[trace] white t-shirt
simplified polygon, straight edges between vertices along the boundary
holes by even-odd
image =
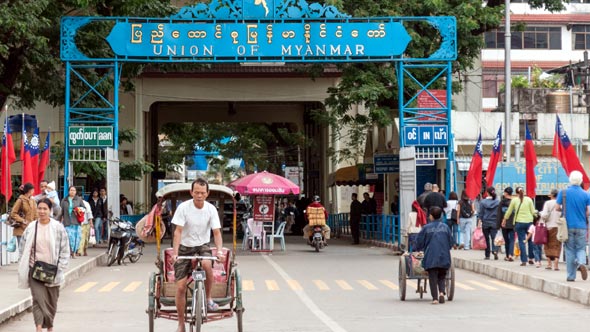
[[[214,205],[206,201],[205,200],[203,208],[199,209],[195,206],[193,200],[191,199],[180,204],[175,211],[172,221],[173,224],[183,227],[180,244],[187,247],[195,247],[210,243],[210,237],[211,229],[220,229],[221,227],[218,211]]]

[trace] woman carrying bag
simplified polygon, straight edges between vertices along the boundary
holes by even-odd
[[[67,232],[69,239],[71,258],[75,258],[75,255],[79,249],[82,235],[80,223],[77,218],[73,208],[79,207],[84,208],[85,206],[81,197],[77,195],[77,189],[73,186],[69,186],[68,196],[63,198],[60,205],[61,209],[61,212],[56,219],[62,222]]]
[[[30,183],[26,183],[22,188],[23,193],[19,196],[11,210],[10,217],[15,223],[13,226],[13,234],[16,238],[19,252],[19,256],[21,256],[23,252],[22,237],[26,228],[33,220],[37,219],[37,210],[35,201],[32,197],[34,193],[34,186]]]
[[[490,259],[490,252],[494,255],[494,260],[498,260],[498,254],[499,248],[495,245],[494,240],[497,234],[497,218],[498,208],[500,201],[496,199],[497,197],[494,187],[488,187],[486,190],[488,194],[486,198],[481,200],[478,215],[479,222],[477,226],[482,228],[486,243],[485,256],[486,261]]]
[[[534,262],[533,243],[531,238],[527,242],[528,246],[525,245],[525,241],[529,227],[532,225],[534,219],[535,211],[534,204],[531,198],[524,196],[524,189],[521,187],[517,187],[516,190],[517,197],[513,198],[508,209],[504,215],[502,225],[503,228],[506,224],[507,220],[512,214],[515,211],[514,219],[515,229],[518,239],[518,243],[520,251],[521,266],[526,266],[527,260],[527,246],[528,248],[528,263],[533,266]]]
[[[18,287],[23,289],[30,288],[32,299],[32,309],[36,331],[41,331],[44,327],[49,332],[53,331],[54,319],[56,313],[60,287],[64,280],[64,272],[68,265],[70,252],[67,234],[62,224],[55,220],[50,218],[52,202],[47,198],[42,198],[37,205],[37,209],[39,216],[38,220],[32,222],[23,235],[23,255],[18,267]]]

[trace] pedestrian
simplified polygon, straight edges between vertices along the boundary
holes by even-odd
[[[424,199],[422,206],[428,211],[429,211],[431,206],[437,206],[441,208],[441,210],[443,210],[447,207],[447,203],[445,198],[439,191],[438,185],[434,184],[432,186],[432,190]]]
[[[485,190],[488,194],[486,198],[480,201],[478,215],[478,226],[481,226],[486,242],[485,257],[486,261],[490,259],[490,252],[494,255],[494,260],[498,260],[498,247],[495,245],[494,240],[497,234],[497,224],[498,208],[500,201],[496,200],[497,196],[494,187],[489,187]]]
[[[425,200],[428,195],[432,192],[432,187],[433,187],[432,183],[428,182],[427,181],[424,185],[424,190],[416,199],[416,200],[422,208],[424,212],[425,215],[428,216],[429,212],[425,207]]]
[[[110,209],[108,204],[107,191],[105,187],[100,188],[100,197],[102,200],[103,205],[102,206],[102,232],[101,230],[102,238],[103,242],[106,242],[108,238],[109,227],[108,222],[109,224],[109,219],[111,216]]]
[[[10,213],[10,218],[13,222],[13,234],[17,240],[17,245],[19,249],[19,258],[23,253],[23,243],[22,245],[24,231],[32,221],[38,219],[36,203],[32,197],[34,193],[34,186],[30,183],[26,183],[22,190],[23,194],[20,195],[13,206]]]
[[[557,239],[557,223],[561,215],[561,212],[557,210],[557,204],[556,199],[559,192],[557,189],[552,189],[549,196],[550,200],[546,201],[540,214],[542,220],[546,225],[548,233],[548,242],[544,246],[545,255],[548,263],[546,269],[558,271],[559,267],[558,265],[562,244]]]
[[[416,247],[416,251],[424,251],[424,256],[422,261],[422,265],[426,271],[428,271],[431,294],[433,299],[432,304],[445,303],[445,291],[447,270],[451,267],[451,256],[450,252],[453,240],[450,228],[443,222],[442,214],[443,210],[439,207],[433,206],[430,210],[429,218],[430,222],[422,228],[417,238]]]
[[[540,268],[541,264],[542,246],[543,245],[535,244],[534,241],[532,246],[533,252],[535,267]],[[539,214],[535,214],[532,225],[529,228],[527,232],[527,236],[524,241],[532,240],[531,241],[534,239],[536,226],[539,222],[540,216]]]
[[[292,233],[292,227],[295,223],[296,218],[298,214],[298,211],[295,205],[295,201],[290,201],[287,206],[285,210],[286,219],[287,223],[286,224],[285,233],[288,234]]]
[[[23,235],[23,244],[25,248],[18,269],[18,287],[23,289],[30,288],[32,300],[32,310],[36,331],[41,331],[45,328],[49,331],[53,331],[55,317],[57,310],[57,303],[61,285],[64,281],[64,272],[68,265],[70,253],[67,234],[62,224],[50,217],[52,204],[51,199],[43,198],[37,203],[38,219],[32,222]],[[36,261],[57,265],[57,273],[52,281],[38,281],[31,270]]]
[[[447,206],[445,210],[447,220],[447,224],[450,228],[453,235],[453,249],[457,249],[459,245],[458,238],[458,231],[459,227],[458,222],[457,206],[458,202],[458,197],[456,192],[452,191],[449,195],[449,199],[447,201]]]
[[[103,218],[103,202],[98,189],[94,189],[91,194],[91,197],[89,197],[88,201],[93,218],[93,222],[95,233],[96,242],[97,244],[102,242],[102,240],[107,238],[106,234],[103,234],[102,226]]]
[[[581,187],[583,177],[579,171],[571,171],[569,178],[570,186],[566,189],[561,190],[558,195],[556,201],[558,205],[557,209],[563,212],[567,222],[568,238],[564,243],[565,247],[567,274],[566,280],[571,282],[575,281],[576,275],[576,270],[580,271],[582,279],[586,281],[588,274],[585,266],[586,260],[586,247],[587,223],[587,218],[590,213],[590,196]]]
[[[511,187],[506,187],[503,192],[503,196],[500,203],[498,207],[499,210],[497,216],[497,228],[501,229],[505,244],[505,261],[514,261],[514,216],[514,212],[507,218],[505,223],[503,223],[504,215],[508,209],[512,200],[513,188]]]
[[[120,201],[120,215],[133,215],[133,209],[131,205],[128,201],[127,197],[123,196],[121,196]]]
[[[42,180],[40,183],[40,190],[41,192],[37,195],[33,197],[35,202],[39,202],[43,198],[49,198],[52,202],[51,217],[54,217],[58,215],[60,211],[60,201],[56,191],[55,190],[55,181],[48,182],[47,180]]]
[[[514,222],[517,235],[519,248],[520,252],[521,266],[526,266],[527,260],[527,252],[528,254],[528,263],[533,266],[534,262],[534,255],[532,238],[525,242],[525,241],[529,227],[531,226],[534,219],[535,212],[533,200],[524,194],[524,189],[521,187],[517,187],[516,190],[517,197],[513,198],[507,210],[504,215],[502,225],[505,225],[506,221],[512,214],[514,211]]]
[[[350,226],[353,242],[352,244],[356,245],[360,243],[360,224],[362,216],[362,204],[359,202],[357,193],[352,193],[351,197],[352,201],[350,207]]]
[[[363,195],[364,201],[363,199],[362,206],[362,214],[365,215],[371,215],[373,211],[373,205],[370,196],[368,192],[365,192]]]
[[[186,295],[188,278],[192,270],[192,260],[177,260],[177,256],[190,256],[194,255],[205,256],[212,256],[212,251],[209,246],[211,233],[213,233],[214,242],[217,250],[216,254],[219,259],[223,259],[223,244],[220,221],[218,211],[214,205],[206,201],[209,194],[209,185],[205,179],[199,178],[191,183],[191,199],[180,204],[175,211],[172,221],[175,226],[173,246],[173,254],[176,289],[175,302],[177,311],[178,323],[177,332],[185,332],[185,321]],[[206,274],[205,284],[208,311],[218,311],[218,306],[211,298],[211,291],[213,283],[212,261],[203,259],[202,264]]]
[[[81,239],[79,248],[77,252],[78,256],[87,256],[87,250],[89,243],[91,233],[90,230],[94,228],[93,221],[93,216],[91,207],[88,202],[83,200],[83,203],[85,207],[84,220],[81,224]]]
[[[461,195],[461,199],[458,203],[457,208],[457,213],[459,217],[459,227],[461,234],[461,242],[459,249],[470,250],[472,227],[473,223],[472,220],[474,215],[475,207],[473,202],[469,198],[465,190],[463,190]]]
[[[77,190],[75,186],[70,186],[68,192],[68,196],[63,198],[60,205],[61,209],[61,213],[58,216],[57,220],[62,222],[68,235],[70,247],[71,258],[74,258],[79,248],[81,239],[81,228],[76,216],[74,213],[74,208],[79,207],[84,208],[83,200],[77,194]]]

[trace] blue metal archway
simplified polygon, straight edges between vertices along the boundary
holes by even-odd
[[[298,0],[220,0],[207,4],[201,3],[180,9],[177,14],[166,18],[110,17],[88,17],[70,16],[61,18],[61,58],[66,67],[65,134],[65,187],[67,191],[71,149],[75,148],[69,142],[70,126],[108,126],[113,128],[113,145],[100,147],[117,150],[120,72],[124,62],[160,63],[165,62],[215,63],[276,62],[315,63],[356,62],[392,62],[396,63],[399,92],[400,130],[400,143],[402,147],[416,145],[418,159],[447,159],[447,188],[451,188],[449,172],[454,158],[452,137],[450,132],[451,110],[451,80],[452,61],[457,59],[456,21],[454,17],[378,17],[354,18],[338,11],[335,7]],[[94,22],[108,22],[114,25],[106,40],[114,55],[107,57],[95,57],[82,53],[76,45],[76,37],[79,29]],[[424,58],[409,58],[404,50],[412,40],[405,26],[412,22],[426,22],[438,31],[441,48]],[[443,80],[447,99],[443,100],[429,91],[433,85]],[[438,71],[429,82],[420,82],[414,73],[418,70]],[[434,106],[425,107],[416,102],[421,94],[426,94],[436,101]],[[421,87],[417,94],[407,97],[405,86],[409,83]],[[434,138],[411,141],[415,137],[406,128],[414,128],[421,138]],[[84,86],[86,91],[72,90],[72,84]],[[112,82],[114,89],[105,90],[105,81]],[[102,77],[95,77],[97,72],[102,73]]]

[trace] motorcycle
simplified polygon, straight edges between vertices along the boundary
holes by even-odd
[[[311,226],[313,227],[313,231],[310,245],[315,248],[316,253],[317,251],[318,253],[320,249],[322,249],[327,245],[323,235],[322,228],[321,226]]]
[[[131,222],[126,221],[116,218],[110,220],[110,230],[109,244],[107,252],[107,265],[111,266],[116,260],[120,266],[128,257],[131,263],[136,263],[143,254],[144,242],[136,235],[135,228]]]

